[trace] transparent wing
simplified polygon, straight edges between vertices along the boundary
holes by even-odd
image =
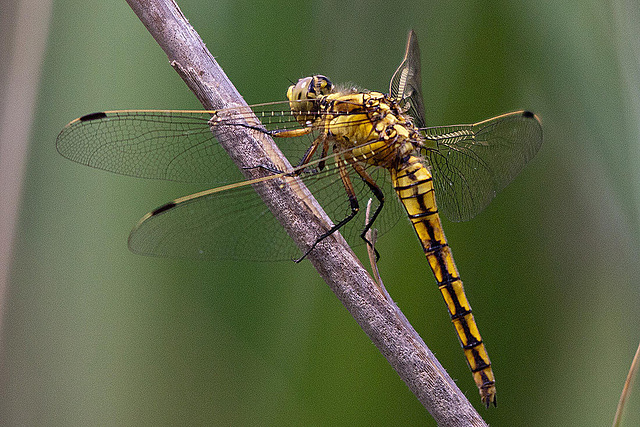
[[[245,186],[229,190],[185,197],[169,203],[146,215],[133,230],[129,237],[129,247],[134,253],[175,258],[202,259],[246,259],[259,261],[293,259],[300,254],[294,243],[251,186]]]
[[[87,115],[68,124],[58,136],[57,149],[64,157],[92,167],[130,176],[200,183],[239,183],[245,179],[214,137],[209,125],[212,115],[221,130],[224,126],[249,128],[253,133],[274,133],[302,128],[291,112],[288,102],[276,102],[226,110],[210,111],[172,111],[144,110],[112,111]],[[215,191],[196,197],[185,197],[155,210],[155,215],[150,215],[131,233],[130,246],[133,251],[145,254],[185,258],[289,260],[302,255],[251,186],[241,185],[224,191]],[[316,152],[300,176],[332,220],[338,222],[349,214],[350,206],[332,155],[320,162],[323,153],[321,149]],[[400,217],[399,205],[394,198],[387,171],[368,167],[368,171],[390,199],[375,225],[382,233],[390,228]],[[319,132],[315,131],[298,137],[276,138],[278,144],[292,164],[297,165]],[[352,245],[362,244],[359,234],[365,223],[360,214],[340,231]],[[363,209],[371,193],[360,177],[351,171],[352,181]],[[360,124],[356,119],[349,123],[355,127]],[[263,123],[255,122],[254,113]]]
[[[89,114],[68,123],[58,136],[56,146],[59,153],[70,160],[92,167],[128,176],[196,183],[232,183],[244,178],[212,133],[209,122],[213,117],[218,128],[223,130],[225,126],[240,126],[262,132],[293,130],[302,128],[291,111],[288,101],[267,103],[215,111],[155,110],[131,110],[109,111]],[[278,138],[278,144],[286,156],[296,165],[313,139],[308,135],[301,138]],[[319,113],[304,112],[306,116],[319,118]],[[311,120],[306,126],[313,127],[315,122]]]
[[[392,98],[396,99],[400,106],[406,109],[406,113],[410,115],[414,120],[414,126],[421,128],[426,126],[425,119],[425,114],[421,86],[421,72],[420,53],[416,33],[412,29],[409,34],[404,58],[392,77],[389,92]]]
[[[431,166],[439,209],[452,221],[465,221],[471,219],[486,207],[499,191],[514,179],[528,161],[534,157],[542,143],[542,128],[538,117],[529,111],[519,111],[506,114],[471,125],[462,125],[433,127],[421,129],[426,140],[425,156]]]
[[[129,240],[129,248],[136,253],[176,258],[213,259],[289,260],[299,258],[302,254],[251,186],[241,182],[240,185],[217,188],[173,201],[146,215],[131,233]],[[309,168],[299,176],[335,224],[350,214],[350,205],[333,157],[323,159],[327,162],[322,170],[317,169],[320,158],[313,159]],[[401,208],[394,195],[387,170],[370,167],[366,169],[389,199],[374,225],[382,234],[392,227],[402,215]],[[367,186],[351,168],[350,179],[354,186],[361,208],[357,216],[339,230],[352,246],[362,245],[363,241],[359,236],[364,226],[364,211],[368,199],[373,197]],[[374,199],[374,209],[379,203]]]
[[[214,137],[208,123],[215,115],[220,126],[227,124],[238,125],[253,123],[266,132],[269,128],[288,129],[300,127],[290,111],[288,102],[276,102],[226,110],[207,111],[153,110],[133,110],[111,111],[90,114],[70,122],[58,136],[56,146],[60,154],[69,159],[88,166],[130,176],[186,182],[205,183],[226,183],[241,180],[242,176],[225,151]],[[264,124],[256,123],[254,114],[262,117]],[[297,147],[296,151],[304,151],[304,147]]]
[[[89,114],[73,121],[64,128],[57,138],[57,150],[62,156],[82,164],[120,174],[146,178],[152,178],[186,182],[223,182],[227,179],[238,178],[237,167],[230,178],[226,173],[231,171],[231,161],[223,156],[223,152],[215,140],[208,124],[212,116],[211,112],[201,112],[125,110]]]

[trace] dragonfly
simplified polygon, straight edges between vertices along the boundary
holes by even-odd
[[[444,300],[484,406],[496,405],[495,375],[440,220],[440,212],[453,221],[468,221],[482,211],[537,153],[543,141],[540,119],[530,111],[515,111],[473,124],[427,127],[421,85],[420,51],[415,31],[410,31],[404,57],[390,81],[389,93],[334,86],[326,76],[318,75],[303,78],[288,88],[287,100],[219,110],[192,111],[178,110],[118,110],[88,114],[69,123],[57,137],[57,149],[62,156],[87,166],[130,176],[219,186],[174,200],[146,214],[129,234],[129,249],[139,254],[196,259],[303,259],[323,239],[338,232],[354,244],[366,242],[366,231],[375,225],[381,235],[404,216],[412,224]],[[302,181],[333,221],[309,248],[299,250],[257,194],[256,186],[292,176]],[[247,171],[236,168],[212,131],[231,131],[241,129],[279,140],[278,146],[294,166],[278,167],[260,164],[245,169],[261,172],[260,179],[246,179]],[[364,195],[374,200],[374,212],[364,226],[355,221]],[[231,230],[241,230],[247,238],[239,238]],[[389,203],[385,197],[397,195]]]

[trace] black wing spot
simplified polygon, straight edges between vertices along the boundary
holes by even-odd
[[[528,118],[533,118],[535,114],[530,111],[524,111],[522,114],[523,117]]]
[[[106,113],[102,112],[95,112],[97,113],[92,113],[82,116],[79,120],[85,122],[83,121],[88,121],[106,118],[107,117]]]
[[[155,216],[168,210],[171,209],[176,206],[176,203],[174,202],[170,202],[158,208],[151,212],[151,216]]]

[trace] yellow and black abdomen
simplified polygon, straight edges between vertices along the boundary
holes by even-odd
[[[495,381],[488,355],[474,319],[470,305],[465,295],[463,285],[453,259],[451,251],[443,231],[435,199],[432,175],[421,159],[411,154],[402,159],[397,168],[391,170],[394,187],[414,227],[446,303],[466,358],[480,392],[483,403],[487,406],[491,403],[495,404]]]

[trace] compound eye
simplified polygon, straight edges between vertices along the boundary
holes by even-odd
[[[315,85],[319,94],[324,95],[331,94],[334,90],[334,85],[326,76],[322,75],[317,75],[313,77],[316,82]]]
[[[306,77],[298,80],[296,84],[290,86],[287,92],[287,97],[290,101],[304,99],[302,98],[307,98],[309,90],[311,84],[313,79],[310,77]]]
[[[310,79],[310,80],[308,85],[306,91],[309,95],[313,94],[314,95],[316,94],[315,81],[315,79],[314,78]],[[312,98],[312,96],[309,96],[309,98]]]

